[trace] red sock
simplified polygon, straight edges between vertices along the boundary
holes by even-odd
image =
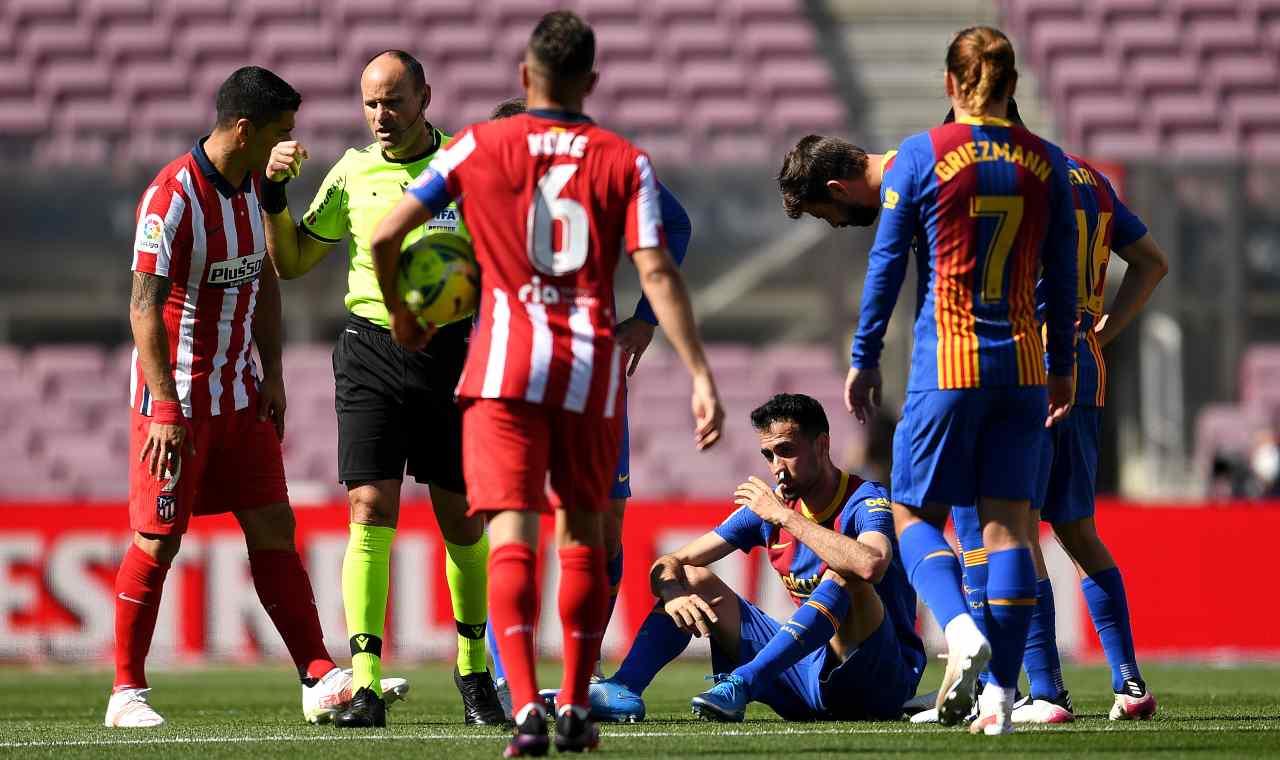
[[[564,677],[558,701],[559,705],[587,706],[589,678],[599,655],[609,605],[609,586],[603,547],[572,546],[559,549],[560,570],[559,611],[563,627]]]
[[[145,660],[150,647],[158,615],[164,581],[170,566],[160,564],[136,545],[131,543],[119,567],[115,582],[115,654],[116,672],[113,691],[129,688],[145,688],[147,684],[145,673]]]
[[[536,555],[530,547],[517,543],[507,543],[490,550],[488,565],[490,623],[494,632],[511,691],[513,708],[517,712],[529,703],[539,701],[535,676],[534,629],[538,614],[536,571]]]
[[[320,678],[336,666],[327,652],[308,575],[296,550],[260,550],[249,553],[250,568],[256,591],[265,610],[282,637],[301,678]]]

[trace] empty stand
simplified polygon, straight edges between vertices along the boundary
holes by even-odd
[[[11,0],[0,7],[0,133],[35,138],[34,160],[55,163],[79,161],[72,146],[83,144],[91,155],[151,163],[167,160],[161,148],[189,144],[208,128],[215,88],[237,66],[252,63],[273,67],[305,95],[297,133],[328,148],[369,142],[355,95],[360,68],[374,53],[387,48],[407,48],[422,58],[435,91],[429,117],[450,131],[485,117],[499,99],[520,94],[515,68],[534,23],[550,6],[542,0],[421,0],[394,2],[387,0],[85,0]],[[799,0],[581,0],[569,4],[597,26],[602,83],[588,111],[625,134],[646,136],[659,158],[680,160],[697,155],[731,157],[768,160],[806,125],[804,109],[811,109],[813,128],[844,131],[848,127],[827,66],[818,53],[814,32]],[[798,97],[773,114],[775,97]],[[749,139],[738,133],[749,129],[757,133]]]
[[[1092,0],[1007,0],[1002,3],[1005,19],[1024,59],[1030,60],[1054,97],[1052,107],[1068,147],[1088,154],[1118,158],[1143,158],[1166,154],[1186,159],[1205,159],[1246,153],[1266,154],[1277,126],[1273,103],[1280,102],[1280,3],[1230,0]]]

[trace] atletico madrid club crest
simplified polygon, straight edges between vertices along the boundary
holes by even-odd
[[[173,495],[162,495],[157,496],[156,510],[158,519],[163,523],[172,523],[176,516],[176,505],[177,497]]]

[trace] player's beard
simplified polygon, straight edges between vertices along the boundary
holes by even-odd
[[[868,207],[857,205],[846,206],[845,226],[867,227],[871,226],[876,220],[878,216],[879,206]]]

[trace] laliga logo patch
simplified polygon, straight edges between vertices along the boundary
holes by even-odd
[[[164,236],[164,221],[159,215],[152,213],[145,216],[139,227],[137,245],[137,249],[157,254],[161,249]]]
[[[157,517],[163,523],[172,523],[176,516],[176,508],[177,496],[162,494],[157,497]]]

